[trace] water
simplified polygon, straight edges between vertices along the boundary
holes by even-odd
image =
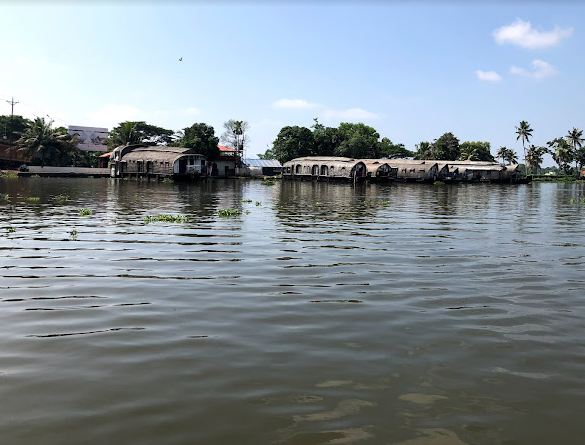
[[[577,202],[585,193],[581,184],[427,186],[423,185],[359,186],[284,182],[269,187],[253,181],[220,181],[190,185],[117,182],[110,179],[0,179],[0,194],[9,193],[11,202],[0,203],[0,439],[2,444],[313,444],[580,444],[584,433],[583,410],[585,403],[585,205]],[[187,214],[191,222],[144,224],[144,216],[162,213]],[[241,218],[219,218],[216,211],[230,207],[242,209]],[[60,206],[50,201],[57,194],[69,194],[70,201]],[[26,196],[40,196],[40,205],[25,204]],[[94,210],[90,218],[78,215],[82,206]]]

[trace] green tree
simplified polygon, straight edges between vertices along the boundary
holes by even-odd
[[[580,166],[582,165],[579,160],[580,156],[579,152],[583,145],[583,142],[585,142],[585,139],[583,139],[583,131],[578,129],[574,127],[573,129],[568,132],[566,138],[573,148],[573,152],[574,158],[576,165],[575,165],[578,176],[579,174]]]
[[[70,165],[72,159],[78,156],[78,151],[75,145],[76,140],[68,134],[63,128],[56,129],[52,127],[53,121],[48,121],[41,117],[37,117],[26,129],[17,142],[18,149],[22,151],[33,160],[33,163],[40,163],[40,165],[51,165],[55,166]]]
[[[342,136],[337,128],[327,127],[319,123],[317,118],[314,118],[314,125],[312,126],[315,146],[314,151],[314,155],[325,156],[333,156],[336,150],[342,141]]]
[[[483,141],[467,141],[460,144],[460,151],[459,160],[484,161],[489,161],[494,162],[495,160],[490,151],[490,143]]]
[[[173,131],[149,124],[143,121],[126,121],[119,124],[110,131],[107,143],[110,148],[112,148],[123,145],[137,144],[156,145],[167,145],[173,141]]]
[[[573,152],[572,147],[566,139],[562,137],[559,137],[547,142],[549,148],[548,152],[552,155],[553,159],[558,165],[560,170],[564,172],[564,174],[570,174],[571,169],[570,165],[573,161],[575,156]]]
[[[458,160],[460,153],[459,140],[450,132],[444,134],[438,139],[434,142],[433,159],[440,160]]]
[[[531,129],[529,123],[523,120],[519,125],[516,129],[517,140],[522,140],[522,144],[524,153],[524,158],[526,158],[526,152],[525,143],[529,143],[532,136],[533,129]]]
[[[434,151],[435,147],[433,143],[427,141],[423,141],[416,145],[416,151],[414,154],[414,158],[419,160],[424,159],[435,159]]]
[[[272,159],[276,159],[274,153],[272,149],[269,148],[263,153],[258,154],[258,158],[261,159],[267,160]]]
[[[175,141],[174,145],[192,149],[198,153],[205,155],[210,161],[218,158],[220,153],[218,146],[219,140],[215,135],[214,128],[204,123],[195,123],[189,127],[183,129],[179,135],[180,137]]]
[[[295,126],[286,126],[281,129],[273,144],[272,153],[276,159],[283,163],[295,158],[314,155],[315,151],[315,144],[313,132],[309,129],[305,127]]]
[[[547,149],[544,147],[540,147],[532,145],[526,150],[526,164],[528,173],[536,173],[540,170],[543,159],[544,154],[547,153]]]
[[[19,115],[9,116],[11,115],[0,115],[0,143],[12,143],[18,140],[29,126],[33,123],[28,119],[26,119]]]
[[[394,144],[389,138],[383,137],[379,143],[379,150],[380,156],[391,159],[400,158],[408,158],[414,156],[413,152],[405,148],[404,144]]]
[[[362,123],[348,123],[344,122],[339,125],[338,130],[341,137],[341,142],[335,150],[335,155],[338,156],[353,158],[375,158],[379,157],[379,135],[375,129]]]

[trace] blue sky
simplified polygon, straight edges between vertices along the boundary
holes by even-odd
[[[275,4],[270,2],[180,2],[159,4],[155,2],[2,2],[0,99],[15,97],[19,102],[14,111],[25,116],[48,115],[63,125],[112,126],[123,120],[141,120],[178,130],[196,122],[209,122],[220,134],[222,123],[231,118],[248,120],[251,128],[250,156],[267,149],[283,125],[311,125],[314,117],[331,126],[343,121],[362,121],[375,127],[381,134],[412,149],[419,141],[435,139],[448,130],[463,140],[489,140],[494,153],[501,144],[520,150],[513,129],[524,118],[534,127],[534,143],[542,144],[574,127],[585,128],[585,66],[584,7],[576,2],[478,2],[470,6],[463,2],[292,2]],[[0,102],[0,114],[9,114],[10,105]]]

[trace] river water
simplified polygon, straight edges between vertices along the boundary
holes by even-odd
[[[89,179],[0,178],[0,444],[130,444],[432,444],[582,444],[585,431],[585,205],[583,184],[479,185],[351,185],[220,180],[192,185]],[[163,213],[188,215],[184,223],[144,223],[145,216]],[[237,218],[220,218],[217,210],[236,207],[244,212]],[[60,193],[71,197],[65,204],[53,202]],[[24,202],[30,196],[40,197],[39,205]],[[92,209],[92,216],[80,216],[80,208]]]

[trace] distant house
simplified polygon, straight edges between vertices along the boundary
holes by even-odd
[[[132,145],[118,147],[112,151],[110,159],[110,175],[114,177],[135,177],[162,178],[167,177],[180,178],[199,177],[207,175],[207,158],[187,148],[159,146]]]
[[[243,159],[243,163],[250,171],[250,176],[272,176],[277,175],[282,173],[282,164],[278,160],[270,159],[272,160],[258,159]]]
[[[219,153],[219,158],[215,160],[210,160],[209,163],[207,172],[208,176],[219,177],[235,176],[241,164],[241,160],[237,150],[231,147],[220,145],[218,145]]]

